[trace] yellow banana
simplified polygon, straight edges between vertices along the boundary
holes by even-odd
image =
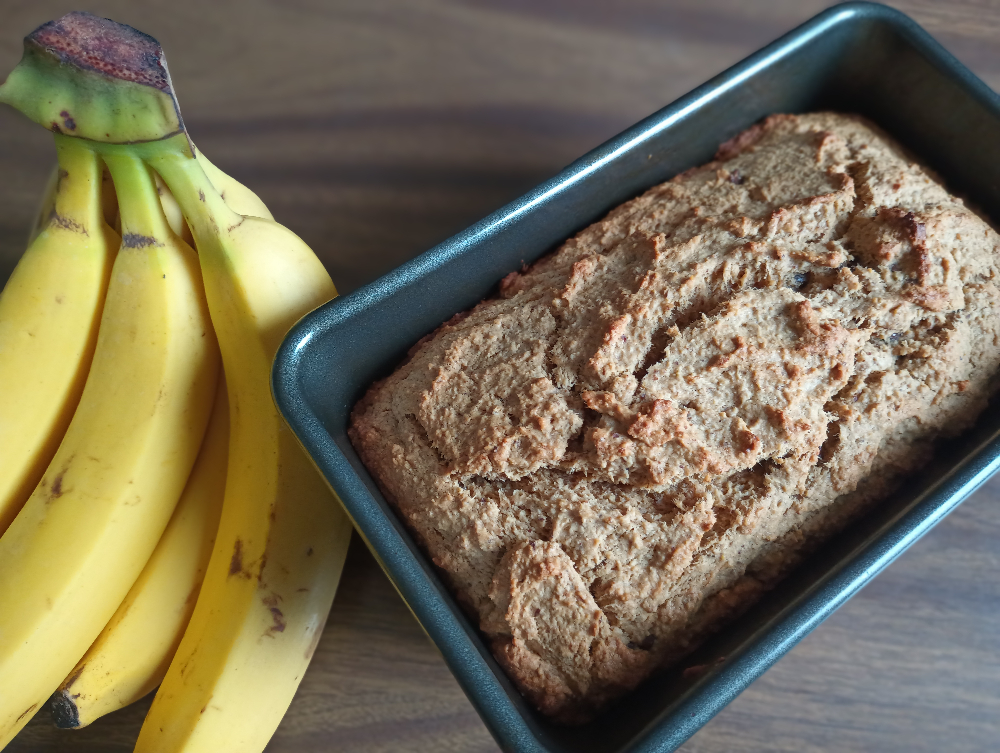
[[[35,491],[0,541],[0,748],[5,745],[59,686],[109,621],[149,559],[188,478],[208,420],[218,372],[217,350],[193,251],[168,230],[149,170],[138,160],[126,155],[105,155],[118,191],[124,222],[123,244],[115,261],[91,369],[77,409],[58,450]]]
[[[216,543],[192,619],[144,723],[135,749],[138,753],[199,752],[262,752],[292,699],[321,634],[338,582],[351,531],[348,519],[279,416],[269,390],[271,361],[284,334],[299,317],[336,294],[329,276],[314,254],[296,235],[272,221],[242,216],[229,209],[198,163],[182,153],[183,144],[173,139],[152,145],[143,153],[177,196],[195,235],[208,300],[226,371],[232,419],[226,495]]]
[[[225,381],[220,375],[213,411],[199,455],[173,515],[143,571],[108,624],[53,697],[50,706],[55,725],[62,728],[84,727],[100,717],[142,698],[159,684],[165,674],[193,610],[215,539],[224,494],[229,431],[229,415]]]
[[[5,531],[31,494],[56,451],[79,400],[92,359],[110,272],[121,239],[103,220],[101,197],[101,164],[96,154],[80,141],[56,135],[60,175],[52,211],[46,212],[49,222],[27,249],[0,295],[0,535]]]

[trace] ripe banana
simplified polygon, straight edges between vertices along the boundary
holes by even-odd
[[[121,154],[104,157],[113,174],[124,221],[123,242],[112,271],[95,354],[81,400],[57,452],[37,488],[0,541],[0,748],[6,744],[58,687],[107,624],[144,567],[164,529],[188,477],[207,425],[218,372],[217,350],[193,252],[168,230],[149,170],[136,158]]]
[[[172,517],[143,571],[108,624],[53,697],[50,704],[54,723],[61,728],[83,728],[100,717],[142,698],[160,683],[177,648],[194,607],[214,543],[224,495],[229,432],[229,415],[225,379],[220,376],[211,418],[196,462]]]
[[[102,213],[102,166],[96,154],[79,140],[56,136],[60,176],[52,210],[48,212],[49,222],[25,252],[0,295],[0,535],[6,530],[38,483],[61,441],[79,400],[92,359],[109,277],[121,238],[105,223]]]
[[[221,388],[203,446],[182,497],[146,567],[107,626],[49,702],[56,727],[79,728],[146,695],[161,682],[192,611],[214,541],[225,483],[229,415],[224,380],[220,380]],[[239,213],[272,220],[271,213],[255,193],[217,168],[201,151],[198,157],[207,175],[230,208]],[[169,227],[186,241],[191,242],[191,234],[175,198],[159,176],[155,174],[156,186]],[[51,215],[55,194],[54,188],[47,193],[39,216]]]
[[[199,160],[186,156],[177,138],[144,147],[145,158],[163,177],[180,202],[194,233],[210,308],[227,376],[232,422],[226,494],[216,543],[192,619],[145,721],[135,749],[138,753],[199,752],[262,752],[288,706],[318,642],[336,589],[352,528],[346,516],[281,419],[273,403],[269,383],[270,366],[281,338],[299,317],[336,294],[329,276],[311,250],[294,234],[272,221],[239,215],[228,208],[203,171]]]

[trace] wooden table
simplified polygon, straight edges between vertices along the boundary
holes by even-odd
[[[565,164],[829,5],[823,0],[627,0],[496,0],[290,0],[286,2],[179,0],[140,8],[130,2],[97,0],[88,9],[147,30],[163,42],[191,134],[214,161],[257,190],[279,219],[301,235],[322,256],[342,292],[350,291],[461,229],[555,173]],[[1000,745],[1000,482],[993,481],[776,665],[684,746],[684,751],[987,751]],[[362,545],[355,538],[331,619],[309,670],[269,752],[492,751],[496,746],[434,649]],[[47,133],[3,109],[0,128],[0,280],[16,261],[54,155]],[[1000,1],[896,2],[996,89],[1000,81]],[[149,699],[78,732],[57,731],[39,714],[7,749],[14,752],[130,750]],[[8,71],[20,58],[20,36],[73,6],[56,0],[6,1],[0,11],[0,71]]]

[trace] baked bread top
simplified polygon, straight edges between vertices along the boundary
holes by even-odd
[[[996,232],[883,134],[857,117],[820,113],[773,116],[721,146],[714,162],[684,173],[620,206],[529,268],[503,279],[499,296],[453,318],[414,347],[407,362],[368,392],[354,410],[350,435],[359,455],[488,638],[498,659],[528,697],[545,712],[567,721],[583,721],[660,666],[677,660],[781,577],[812,546],[890,490],[897,478],[925,461],[932,439],[964,429],[983,408],[1000,361]]]

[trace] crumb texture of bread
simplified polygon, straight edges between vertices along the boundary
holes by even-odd
[[[497,658],[526,696],[544,712],[566,722],[585,721],[659,668],[675,662],[770,588],[815,545],[890,492],[902,477],[927,461],[933,440],[962,432],[985,407],[1000,361],[1000,294],[997,287],[998,234],[879,130],[855,116],[817,113],[773,116],[721,146],[714,162],[685,172],[617,208],[529,268],[503,279],[499,296],[450,321],[415,346],[407,363],[370,390],[353,411],[350,437],[364,463],[483,631]]]

